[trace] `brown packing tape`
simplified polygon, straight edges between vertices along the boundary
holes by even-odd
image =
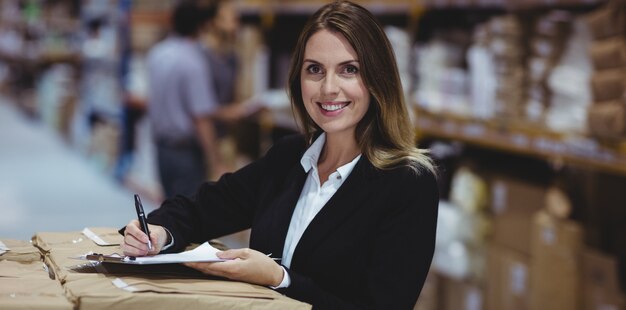
[[[625,74],[624,68],[619,68],[615,69],[607,70],[597,72],[592,76],[591,83],[594,101],[599,102],[623,98],[625,89],[624,86]]]
[[[16,240],[5,239],[1,241],[10,249],[10,250],[0,256],[0,261],[5,260],[13,261],[24,262],[40,261],[42,257],[40,251],[35,247],[28,241]]]
[[[618,139],[626,137],[626,105],[623,100],[617,100],[609,102],[596,103],[589,107],[588,114],[588,126],[591,134],[597,137],[609,139]]]
[[[626,43],[624,38],[620,37],[615,37],[596,42],[593,42],[589,50],[590,55],[595,69],[600,70],[618,68],[626,66]]]

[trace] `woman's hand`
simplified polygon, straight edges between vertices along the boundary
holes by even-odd
[[[224,277],[233,280],[241,281],[266,286],[278,286],[282,281],[284,272],[282,267],[276,263],[273,259],[260,252],[247,248],[243,249],[237,249],[218,252],[217,256],[228,261],[205,263],[206,262],[186,263],[184,265],[198,270],[206,274]]]
[[[147,224],[150,231],[150,240],[152,244],[152,249],[149,251],[148,244],[148,237],[141,229],[138,220],[133,220],[125,227],[124,239],[121,248],[124,254],[128,256],[142,256],[158,254],[165,245],[168,239],[168,235],[165,229],[162,226]]]

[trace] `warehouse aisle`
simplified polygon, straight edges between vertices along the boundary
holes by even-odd
[[[103,174],[88,163],[87,159],[68,147],[57,134],[40,123],[28,119],[12,105],[0,99],[0,237],[25,240],[30,238],[36,231],[59,231],[80,230],[88,226],[122,226],[135,216],[132,193]],[[145,208],[150,210],[154,207],[149,205]]]

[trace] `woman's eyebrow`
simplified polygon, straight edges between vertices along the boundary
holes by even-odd
[[[351,63],[359,63],[359,61],[355,59],[351,59],[353,60],[348,60],[340,62],[339,65],[343,65]],[[309,59],[304,59],[303,62],[308,62],[317,64],[321,64],[321,63],[315,60]]]

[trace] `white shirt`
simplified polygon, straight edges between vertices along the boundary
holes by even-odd
[[[325,133],[322,133],[303,155],[301,159],[301,164],[303,168],[308,174],[303,188],[293,213],[286,237],[282,258],[282,265],[290,267],[293,254],[302,235],[310,223],[317,214],[337,191],[350,174],[361,156],[360,154],[350,162],[340,167],[334,172],[330,174],[327,181],[321,184],[317,167],[318,160],[325,143]],[[283,280],[277,288],[281,288],[289,286],[290,282],[289,276],[285,270]]]

